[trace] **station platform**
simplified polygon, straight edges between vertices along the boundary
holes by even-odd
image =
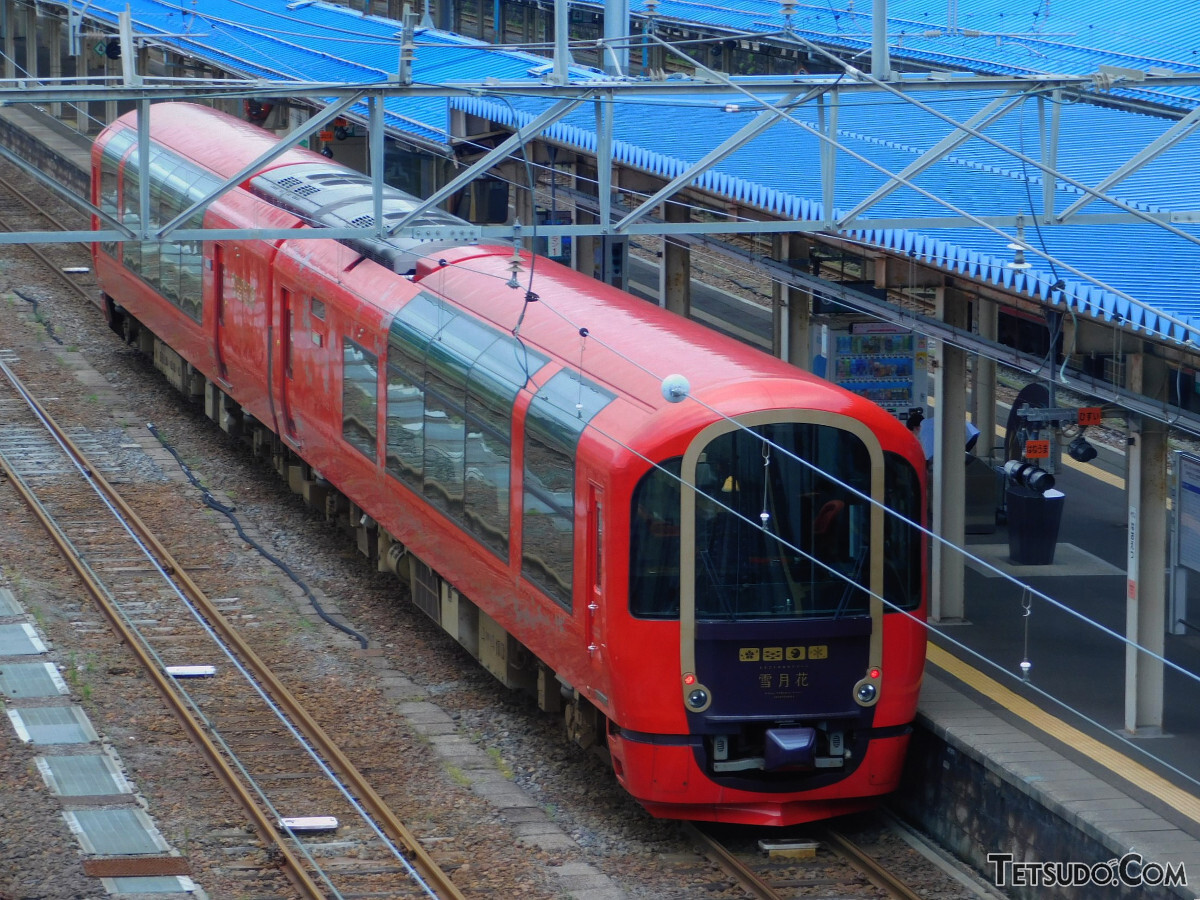
[[[1012,897],[1200,897],[1200,713],[1197,684],[1174,672],[1166,677],[1164,728],[1160,734],[1131,736],[1124,732],[1125,650],[1123,643],[1071,615],[1071,609],[1121,635],[1125,631],[1127,506],[1122,478],[1123,460],[1108,452],[1094,465],[1067,464],[1056,478],[1067,499],[1053,564],[1041,566],[1015,565],[1010,561],[1007,528],[968,537],[965,622],[934,625],[915,738],[899,807]],[[1167,636],[1166,658],[1190,671],[1200,672],[1200,636]],[[1061,609],[998,575],[989,564],[1063,604]],[[1021,679],[1021,661],[1029,661],[1028,680]],[[1048,884],[1063,875],[1076,885]],[[1074,864],[1066,870],[1044,864]]]
[[[1200,897],[1200,690],[1183,676],[1167,675],[1165,734],[1153,737],[1122,738],[1125,647],[1043,600],[1029,599],[1021,588],[997,576],[984,562],[1012,575],[1121,635],[1125,627],[1126,498],[1120,476],[1122,460],[1109,458],[1106,465],[1069,466],[1058,477],[1067,501],[1053,565],[1015,567],[1009,560],[1006,527],[968,537],[965,622],[935,626],[911,754],[897,808],[1014,897]],[[0,143],[27,159],[38,160],[60,180],[87,195],[89,139],[36,109],[19,105],[0,108]],[[1200,635],[1168,636],[1167,657],[1190,671],[1200,672]],[[720,317],[721,298],[699,289],[692,297],[700,318]],[[1111,872],[1108,885],[1047,885],[1047,873],[1075,878],[1081,873],[1092,880]],[[1152,864],[1148,870],[1109,866],[1131,853]],[[755,329],[770,322],[742,316],[742,327]],[[1014,864],[1069,865],[1065,870],[1032,869]],[[1081,717],[1046,699],[1048,693],[1082,713]],[[1032,663],[1027,683],[1018,677],[1023,659]],[[1165,885],[1181,873],[1190,884]],[[1012,854],[1006,869],[1003,857],[988,860],[988,854]],[[998,661],[1000,671],[982,660]]]
[[[91,139],[70,125],[60,122],[40,107],[29,104],[8,104],[0,107],[0,144],[83,197],[90,196],[89,180]]]

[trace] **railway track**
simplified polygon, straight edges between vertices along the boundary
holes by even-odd
[[[78,254],[78,249],[82,244],[72,245],[52,244],[45,249],[33,244],[24,244],[19,247],[36,257],[47,269],[55,272],[63,284],[79,297],[93,303],[96,291],[96,284],[89,267],[72,265],[72,257]],[[32,215],[49,224],[51,230],[68,230],[68,226],[48,212],[10,180],[0,175],[0,230],[11,232],[18,229],[11,223],[14,218]],[[86,221],[80,213],[79,220],[71,227],[86,227]]]
[[[747,894],[759,900],[789,900],[806,897],[905,900],[928,900],[927,875],[922,875],[922,884],[911,884],[891,863],[869,851],[847,834],[826,824],[815,823],[795,833],[800,836],[790,840],[786,835],[772,834],[769,839],[754,842],[741,833],[725,837],[711,829],[702,830],[690,824],[684,826],[684,831],[702,853],[728,873]],[[962,874],[942,868],[962,886],[962,897],[991,897],[995,895]],[[885,827],[896,832],[900,840],[911,847],[913,840],[898,823],[892,822]]]
[[[341,750],[262,661],[228,618],[238,612],[238,598],[209,599],[116,491],[104,473],[116,469],[112,461],[94,461],[80,449],[87,436],[63,432],[5,362],[0,360],[3,388],[0,407],[6,427],[0,430],[0,466],[77,574],[122,641],[128,647],[224,785],[239,802],[267,850],[265,867],[281,869],[301,897],[344,896],[383,890],[392,897],[461,898],[459,891]],[[329,832],[336,833],[337,853],[331,857]]]

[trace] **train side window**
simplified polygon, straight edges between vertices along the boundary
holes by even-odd
[[[506,376],[506,362],[514,359],[515,342],[477,320],[447,306],[440,311],[441,323],[426,348],[425,494],[460,520],[475,536],[502,556],[507,556],[508,514],[507,489],[510,452],[509,421],[519,386]]]
[[[104,147],[100,167],[99,209],[114,220],[118,220],[120,216],[118,184],[119,186],[119,171],[122,160],[136,143],[136,135],[133,131],[128,130],[115,133]],[[101,244],[102,252],[114,257],[117,255],[117,242],[109,241]],[[111,226],[101,221],[100,226],[106,230]]]
[[[603,493],[600,487],[592,485],[592,501],[590,505],[593,521],[590,549],[593,569],[592,574],[592,587],[594,593],[599,594],[603,593],[604,565],[604,536]]]
[[[153,146],[150,152],[147,177],[150,189],[147,213],[147,228],[155,228],[163,224],[164,194],[169,192],[168,179],[171,172],[178,164],[177,157]],[[143,279],[153,286],[173,305],[177,305],[178,280],[169,276],[164,281],[162,264],[163,254],[170,255],[171,243],[148,240],[141,244],[141,274]],[[135,196],[132,201],[136,209],[138,200]],[[168,265],[168,272],[174,272]],[[169,209],[169,201],[165,204]]]
[[[122,223],[134,231],[140,230],[139,211],[139,176],[135,150],[126,160],[123,172],[122,187]],[[123,242],[123,261],[126,267],[140,275],[142,271],[142,244],[138,239]]]
[[[519,341],[464,317],[464,322],[472,322],[472,329],[465,329],[462,337],[484,349],[475,357],[468,375],[467,394],[466,478],[464,500],[464,513],[467,529],[504,559],[508,559],[510,524],[511,419],[517,395],[531,373],[546,363],[546,357],[530,350]],[[481,330],[472,338],[470,333],[475,327]],[[445,329],[448,334],[457,330],[452,326]]]
[[[923,596],[922,579],[922,533],[911,522],[920,523],[922,512],[922,493],[917,472],[907,460],[896,454],[888,452],[885,456],[885,505],[887,509],[884,518],[884,570],[883,592],[885,603],[884,612],[894,612],[897,608],[911,612],[919,607]]]
[[[437,330],[437,308],[440,301],[422,292],[408,302],[392,321],[389,330],[388,357],[388,403],[385,441],[387,448],[386,469],[393,476],[423,493],[425,471],[425,354],[430,338]],[[324,315],[324,304],[312,297],[312,316],[319,318]]]
[[[548,358],[526,348],[523,344],[427,293],[418,294],[396,315],[389,330],[387,446],[387,471],[398,479],[412,485],[502,559],[507,559],[510,530],[509,493],[511,454],[511,417],[516,396],[530,373],[544,365]]]
[[[593,417],[614,399],[613,394],[576,372],[563,369],[538,390],[527,412],[524,469],[522,574],[568,610],[572,609],[575,509],[575,453],[582,431]]]
[[[202,320],[202,242],[197,240],[168,241],[127,242],[122,253],[125,264],[160,292],[162,296],[198,323]],[[161,226],[172,220],[195,202],[207,196],[220,183],[189,162],[162,148],[156,147],[151,149],[149,171],[151,190],[147,221],[150,227]],[[139,228],[139,174],[137,152],[135,147],[126,158],[122,188],[121,217],[130,227]],[[199,229],[203,226],[204,210],[203,206],[189,217],[183,227]]]
[[[343,353],[343,438],[370,459],[376,459],[376,454],[378,373],[376,356],[348,338],[344,338]]]
[[[179,242],[179,307],[198,322],[204,318],[204,240],[196,239]],[[197,168],[190,167],[179,171],[187,180],[185,196],[180,199],[185,205],[179,212],[204,199],[221,186],[221,181]],[[204,228],[204,215],[209,207],[205,204],[188,217],[184,228]]]
[[[202,321],[203,285],[203,242],[199,240],[186,240],[178,242],[179,254],[179,306],[188,316],[197,322]],[[191,229],[199,229],[203,227],[204,209],[199,209],[187,221],[183,227]]]
[[[631,506],[629,606],[631,614],[639,618],[678,619],[680,607],[681,515],[681,457],[674,457],[649,470],[639,481],[634,491]]]
[[[320,320],[324,321],[326,317],[326,310],[324,302],[315,297],[310,297],[310,308],[312,316]]]
[[[438,353],[432,344],[426,359],[424,427],[424,494],[429,501],[449,513],[452,517],[461,520],[465,469],[465,390],[466,372],[460,360],[451,355]]]
[[[509,490],[511,455],[511,413],[521,384],[504,371],[504,365],[514,359],[515,342],[506,336],[498,336],[475,361],[468,378],[466,408],[464,515],[466,526],[480,541],[506,560],[508,555],[510,526]]]
[[[186,174],[190,167],[173,155],[158,151],[151,157],[151,224],[161,227],[185,209],[184,201],[187,197]],[[180,244],[172,240],[166,240],[149,246],[155,246],[158,258],[157,285],[162,296],[176,306],[180,306]]]
[[[527,432],[525,445],[523,523],[522,574],[568,610],[572,604],[573,533],[574,519],[574,457]]]
[[[422,489],[424,465],[424,409],[423,366],[420,360],[414,360],[393,343],[389,347],[387,375],[386,466],[388,472],[418,491]]]

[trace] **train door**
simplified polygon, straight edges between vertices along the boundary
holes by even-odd
[[[286,436],[294,440],[296,436],[296,427],[292,412],[292,396],[294,392],[294,353],[295,311],[294,292],[287,288],[280,287],[279,333],[280,359],[277,367],[278,393],[280,404],[280,426]]]
[[[604,570],[603,563],[604,543],[603,512],[604,508],[603,489],[594,482],[588,482],[589,500],[588,504],[586,546],[587,574],[587,604],[585,612],[585,636],[590,658],[594,667],[603,668],[605,652],[604,631]]]
[[[218,379],[228,388],[228,374],[224,351],[225,303],[225,260],[224,246],[220,243],[214,243],[211,266],[213,283],[212,289],[214,325],[214,352]]]
[[[220,308],[217,315],[217,346],[220,356],[223,387],[251,414],[266,421],[271,418],[269,385],[264,376],[267,372],[269,347],[268,342],[273,332],[273,279],[271,271],[271,250],[264,244],[227,242],[217,260],[220,271],[214,273],[219,287]]]

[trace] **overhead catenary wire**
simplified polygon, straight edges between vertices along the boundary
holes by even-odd
[[[1169,338],[1172,329],[1178,329],[1186,334],[1194,332],[1195,326],[1147,303],[1043,250],[1029,246],[1029,251],[1044,259],[1053,267],[1061,266],[1081,282],[1088,283],[1146,312],[1148,318],[1165,323],[1167,327],[1152,327],[1148,320],[1137,326],[1131,322],[1130,327],[1139,328],[1148,334],[1159,334]],[[960,216],[969,222],[993,233],[1006,242],[1013,241],[1013,236],[893,172],[852,149],[835,135],[825,135],[781,109],[780,116],[800,128],[831,144],[851,157]],[[719,216],[727,216],[732,221],[749,222],[751,218],[729,215],[726,211],[693,205],[693,209]],[[726,78],[730,85],[758,102],[763,102],[749,91]],[[1031,287],[1042,281],[1041,277],[1026,274]],[[838,234],[836,240],[859,240],[850,235]],[[1000,149],[1018,156],[1018,151],[1000,145]],[[525,114],[510,113],[514,124]],[[702,68],[702,64],[684,54],[680,55]],[[878,245],[863,241],[859,242],[878,250]],[[995,265],[1003,268],[1003,261],[996,258]],[[1049,284],[1054,284],[1061,280],[1056,276]],[[954,123],[949,117],[938,114],[942,118]],[[674,46],[658,40],[664,46]],[[1094,315],[1104,315],[1099,309]]]
[[[1092,278],[1077,270],[1072,269],[1072,273],[1083,280],[1089,281],[1104,290],[1113,294],[1145,310],[1153,316],[1168,322],[1168,324],[1176,328],[1182,329],[1190,333],[1192,327],[1184,322],[1166,314],[1161,311],[1156,309],[1151,306],[1140,301],[1097,279]],[[847,152],[850,152],[844,144],[835,140],[835,145]],[[1148,325],[1141,326],[1149,333],[1159,333]],[[1055,261],[1049,254],[1041,253],[1053,266]],[[1001,237],[1008,239],[1008,235],[996,229],[992,229]],[[1008,152],[1017,152],[1001,145],[997,142],[992,142]],[[660,39],[654,38],[665,46],[673,47],[678,45],[663,43]],[[940,116],[948,121],[953,123],[954,120],[946,116]],[[932,104],[924,104],[923,107],[932,110]],[[931,194],[926,194],[932,199],[937,200],[936,196]],[[886,168],[875,166],[886,174]],[[1168,331],[1160,331],[1165,336],[1169,336]],[[954,209],[959,212],[955,207],[949,206],[948,208]],[[681,54],[686,58],[691,59],[685,54]],[[917,188],[909,183],[907,186]],[[741,221],[750,221],[745,218]],[[639,39],[645,36],[639,35]],[[837,59],[831,55],[831,59]],[[976,224],[982,224],[977,221]]]
[[[1007,241],[1012,240],[1012,236],[981,218],[890,170],[837,140],[836,136],[827,135],[783,110],[779,110],[779,116],[865,165],[974,224]],[[1079,269],[1034,247],[1028,247],[1029,251],[1062,267],[1076,277],[1109,292],[1186,333],[1196,331],[1195,326],[1166,313]],[[728,86],[761,102],[752,92],[721,73],[715,72],[690,56],[674,51],[694,65],[709,72]],[[926,105],[875,79],[870,80],[922,109],[927,109]],[[1140,218],[1150,218],[1144,213],[1116,198],[1104,194],[1103,198],[1128,211],[1132,211]],[[1193,236],[1173,226],[1153,221],[1170,232],[1183,236],[1188,241],[1200,242],[1200,236]],[[929,108],[935,115],[957,128],[967,130],[965,126],[945,114]],[[841,66],[849,68],[835,56],[809,42],[801,41],[802,45],[812,47],[835,61]],[[1096,194],[1092,189],[1064,175],[1060,175],[1064,180],[1087,193]],[[982,135],[982,139],[1015,155],[1019,152],[1008,148],[986,135]],[[669,49],[673,49],[669,43],[650,35],[659,44]],[[1149,334],[1160,333],[1146,324],[1141,327]],[[856,70],[851,70],[861,77],[869,77]],[[1166,332],[1160,332],[1165,337],[1171,336]],[[1030,160],[1041,169],[1041,164]]]
[[[1050,299],[1054,289],[1063,290],[1064,286],[1058,276],[1054,258],[1047,251],[1046,258],[1051,265],[1052,277],[1048,278],[1038,272],[1025,272],[1024,276],[1033,292],[1039,284]],[[721,217],[728,217],[732,221],[751,222],[749,217],[732,215],[727,210],[674,199],[673,201],[689,209],[691,213]],[[876,250],[878,245],[847,235],[839,235],[834,239],[840,243]],[[739,266],[734,258],[726,264],[730,269],[743,271],[748,275],[758,274],[747,266]],[[632,197],[647,198],[650,193],[622,187],[621,192]],[[551,167],[526,160],[527,164],[552,177],[554,173]],[[688,242],[667,235],[662,240],[680,246],[686,246]],[[575,176],[588,184],[596,185],[597,179]],[[1076,315],[1074,308],[1061,299],[1073,319]],[[520,189],[520,184],[502,176],[496,176]],[[545,190],[545,186],[539,181],[536,190]],[[815,234],[814,238],[820,239],[827,236]],[[910,253],[910,260],[915,263],[915,255]]]

